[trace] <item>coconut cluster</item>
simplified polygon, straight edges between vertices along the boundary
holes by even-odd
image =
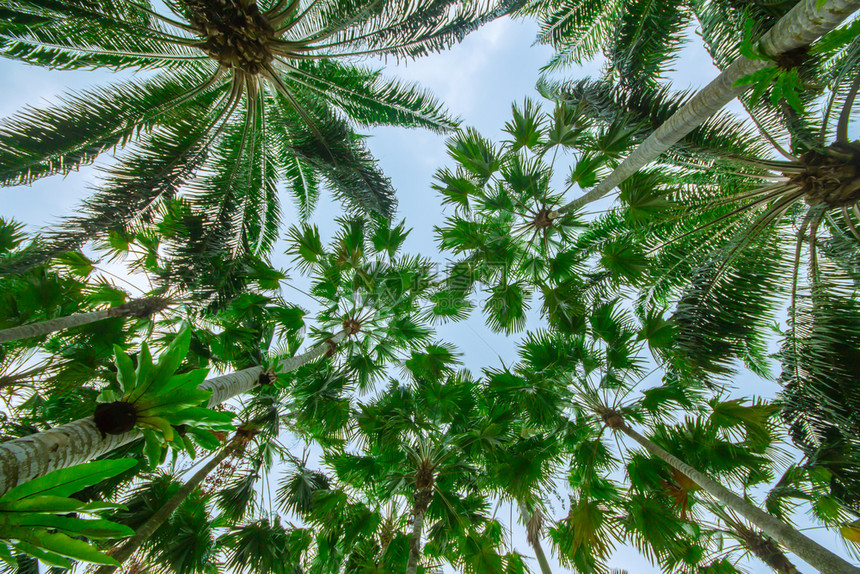
[[[189,10],[189,20],[204,39],[201,49],[226,68],[244,71],[250,74],[258,74],[274,58],[269,46],[276,37],[275,30],[259,9],[255,1],[251,0],[185,0]]]
[[[829,208],[839,208],[852,205],[860,199],[860,140],[851,143],[838,142],[832,145],[824,152],[811,151],[803,155],[800,159],[805,168],[802,173],[791,175],[791,181],[804,191],[806,203],[812,206],[824,204]]]

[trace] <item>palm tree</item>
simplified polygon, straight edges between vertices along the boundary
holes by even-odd
[[[295,537],[283,547],[264,550],[257,546],[257,556],[249,556],[247,547],[268,533],[274,536],[278,528],[267,532],[264,523],[249,517],[252,512],[256,515],[263,509],[259,494],[253,487],[255,481],[274,467],[280,457],[292,456],[279,443],[279,434],[283,428],[281,417],[283,388],[269,388],[244,402],[238,415],[243,421],[231,440],[226,438],[217,452],[199,467],[195,464],[185,470],[189,477],[183,482],[175,482],[176,467],[183,468],[187,462],[174,460],[170,474],[162,478],[158,475],[151,477],[123,501],[129,509],[116,512],[119,520],[135,528],[136,534],[111,554],[127,569],[135,570],[142,564],[166,564],[175,572],[206,572],[212,566],[226,563],[241,570],[268,563],[269,569],[261,568],[256,572],[276,571],[291,572],[290,560],[278,565],[273,559],[297,548]],[[248,483],[252,487],[238,497],[230,482],[238,476],[240,483]],[[198,533],[184,531],[201,521],[208,525]],[[212,530],[225,528],[229,531],[216,538]],[[229,549],[228,556],[221,560],[221,550],[225,546]]]
[[[495,414],[494,424],[503,428],[493,444],[488,446],[483,457],[483,488],[502,499],[518,506],[521,520],[526,528],[527,541],[534,551],[541,574],[551,574],[551,567],[541,544],[547,525],[552,523],[548,494],[558,492],[559,473],[569,452],[568,420],[565,411],[570,405],[568,366],[582,356],[581,339],[574,340],[561,336],[544,333],[528,333],[520,345],[523,361],[509,368],[486,370],[481,396],[486,403],[486,410]]]
[[[409,232],[402,223],[394,225],[388,220],[370,221],[359,218],[339,220],[340,227],[329,245],[324,246],[318,228],[306,225],[290,228],[288,254],[293,255],[296,266],[312,278],[310,294],[322,308],[315,318],[317,324],[311,332],[323,340],[342,330],[347,335],[340,345],[337,361],[356,382],[362,391],[368,389],[384,375],[385,365],[403,353],[427,345],[432,334],[426,320],[430,294],[436,280],[429,258],[399,253]]]
[[[503,499],[510,497],[512,504],[517,503],[521,522],[525,525],[527,542],[533,549],[541,574],[553,574],[541,541],[545,534],[546,519],[545,515],[543,495],[555,486],[553,481],[555,468],[560,463],[561,445],[541,433],[535,434],[527,439],[513,440],[489,454],[486,465],[491,483],[490,489],[499,491]]]
[[[220,525],[207,509],[211,495],[199,489],[186,496],[173,514],[152,535],[145,546],[145,551],[126,562],[126,568],[132,571],[147,571],[146,564],[158,565],[166,570],[183,574],[203,574],[217,565],[216,546],[216,530]],[[156,512],[175,495],[182,485],[172,473],[159,472],[142,476],[133,489],[123,497],[125,509],[117,511],[116,519],[137,530]]]
[[[3,293],[0,317],[0,325],[12,328],[1,335],[3,339],[23,332],[32,335],[46,327],[82,323],[78,328],[50,333],[35,340],[6,341],[0,354],[0,384],[10,417],[4,423],[4,439],[31,434],[75,420],[90,414],[105,380],[115,379],[112,362],[115,346],[128,349],[135,338],[146,335],[155,325],[155,319],[145,316],[164,306],[166,299],[158,297],[128,301],[130,295],[110,282],[111,277],[98,277],[99,268],[81,253],[68,253],[23,273],[1,278],[0,289]],[[5,242],[0,249],[0,258],[13,258],[29,249],[33,240],[28,241],[18,225],[0,225]],[[128,314],[141,316],[138,320],[127,321]],[[111,307],[107,310],[87,313],[92,309]]]
[[[133,337],[152,334],[153,325],[149,320],[131,322],[113,318],[74,331],[56,334],[34,345],[4,344],[3,379],[7,393],[11,393],[9,414],[15,416],[5,421],[5,438],[28,435],[90,415],[105,380],[114,381],[117,373],[112,362],[115,344],[125,349],[132,346]],[[268,297],[248,289],[214,314],[190,315],[198,326],[193,329],[191,351],[185,358],[185,368],[213,367],[224,373],[264,363],[263,349],[269,348],[274,337],[300,344],[298,334],[303,327],[303,311],[287,304],[277,297]],[[44,317],[40,304],[47,305],[50,314],[72,311],[81,305],[100,306],[102,302],[117,305],[126,299],[126,294],[101,281],[76,279],[56,260],[46,269],[39,267],[19,277],[6,277],[2,282],[9,296],[15,298],[15,304],[3,308],[17,320]],[[171,340],[173,320],[168,319],[155,327],[155,338],[167,343]]]
[[[382,507],[361,497],[346,484],[339,482],[335,477],[307,467],[306,460],[295,460],[280,482],[277,496],[280,510],[298,516],[308,529],[294,529],[295,537],[304,542],[302,550],[308,550],[304,564],[308,571],[332,573],[347,571],[368,571],[391,572],[402,571],[407,563],[408,543],[406,535],[398,531],[400,518],[391,507]],[[293,558],[293,563],[302,562]]]
[[[747,551],[753,554],[779,574],[800,574],[800,572],[792,562],[782,551],[773,539],[751,528],[735,515],[715,505],[709,505],[709,510],[720,517],[721,521],[728,527],[727,533],[736,538]]]
[[[527,533],[527,541],[533,548],[540,568],[541,574],[552,574],[552,570],[546,556],[540,541],[544,530],[544,518],[541,511],[537,510],[529,512],[525,507],[521,507],[521,516],[526,525]]]
[[[738,59],[707,86],[687,102],[681,109],[637,147],[611,174],[585,194],[548,215],[550,219],[575,211],[587,204],[603,197],[632,175],[666,151],[691,131],[720,110],[730,101],[748,89],[749,85],[737,85],[741,79],[769,66],[775,65],[775,60],[763,59],[751,60],[745,56]],[[759,48],[762,53],[774,58],[782,54],[807,46],[837,26],[860,7],[860,2],[846,1],[827,2],[819,8],[817,0],[802,0],[769,31],[759,41]]]
[[[140,432],[135,429],[117,434],[103,434],[91,416],[46,431],[0,444],[0,492],[4,492],[17,485],[56,469],[88,461],[141,438]],[[330,351],[332,347],[329,341],[336,345],[347,334],[341,332],[302,354],[290,357],[276,357],[271,368],[257,366],[204,381],[198,388],[212,392],[207,407],[214,407],[233,397],[247,392],[262,384],[267,384],[279,373],[286,373],[318,359]]]
[[[444,131],[456,125],[430,96],[415,87],[381,78],[378,72],[341,62],[359,56],[415,57],[447,47],[484,22],[503,15],[522,4],[516,0],[488,3],[429,0],[418,2],[267,1],[231,0],[215,5],[197,0],[167,1],[168,14],[158,12],[147,2],[94,1],[84,6],[72,0],[48,3],[26,0],[6,2],[7,23],[0,34],[1,55],[37,65],[64,68],[158,69],[150,79],[125,82],[68,97],[57,107],[25,110],[3,122],[0,150],[0,182],[10,186],[75,169],[115,146],[129,147],[111,168],[95,196],[84,203],[81,216],[69,218],[40,254],[68,251],[110,230],[122,232],[151,224],[168,198],[189,190],[196,215],[206,221],[204,243],[226,240],[232,254],[266,252],[276,237],[279,224],[277,182],[287,181],[303,215],[310,213],[318,197],[320,177],[355,210],[388,215],[394,208],[391,187],[350,125],[402,125]]]
[[[576,0],[565,2],[551,2],[544,0],[533,0],[520,10],[519,14],[537,17],[541,28],[536,41],[550,45],[557,51],[544,69],[554,70],[574,64],[583,64],[602,52],[606,59],[605,75],[612,78],[618,85],[628,88],[641,84],[654,85],[677,57],[696,3],[685,0],[670,3],[604,0],[595,2]]]
[[[683,527],[693,524],[700,528],[700,538],[704,543],[712,539],[717,541],[715,554],[720,556],[741,551],[753,555],[779,572],[796,573],[797,569],[782,551],[776,541],[750,526],[740,517],[720,505],[699,497],[703,489],[686,475],[643,453],[630,455],[626,469],[631,481],[631,511],[625,527],[633,533],[638,546],[651,545],[666,568],[681,554],[669,540],[674,527],[668,523],[674,519]],[[713,412],[705,419],[686,419],[683,424],[672,427],[659,424],[655,429],[655,441],[671,453],[686,458],[689,464],[707,472],[709,476],[731,480],[741,486],[746,493],[771,475],[770,461],[784,458],[776,443],[774,419],[778,412],[774,405],[759,400],[747,405],[743,400],[713,401],[709,405]],[[727,537],[737,542],[739,547],[725,546],[722,539]],[[771,513],[773,506],[769,495],[765,505]],[[777,518],[785,519],[785,513],[778,513]]]
[[[434,293],[433,317],[440,320],[463,318],[471,309],[466,296],[479,284],[485,285],[488,293],[483,309],[488,326],[495,331],[514,332],[523,329],[532,292],[538,290],[543,299],[542,314],[558,329],[576,331],[582,327],[584,292],[589,280],[583,273],[586,257],[576,250],[577,240],[574,232],[585,225],[573,214],[551,220],[547,217],[561,204],[563,193],[550,188],[567,152],[574,154],[568,189],[575,184],[587,185],[596,180],[607,166],[611,167],[629,143],[629,129],[621,123],[596,130],[584,107],[559,101],[552,113],[542,113],[535,102],[526,99],[522,106],[513,105],[512,120],[506,123],[505,131],[513,138],[496,145],[473,130],[462,131],[448,141],[449,155],[457,161],[456,169],[437,170],[435,187],[443,196],[443,203],[455,206],[453,214],[436,230],[441,248],[452,252],[459,258],[451,268],[450,276]],[[603,248],[603,259],[613,264],[613,275],[629,273],[642,258],[630,245]]]
[[[823,115],[801,115],[805,126],[819,125],[815,137],[823,145],[790,160],[770,160],[767,144],[788,135],[793,148],[804,145],[803,133],[766,134],[745,128],[725,117],[707,123],[683,139],[650,175],[631,179],[622,186],[622,206],[594,224],[592,250],[610,237],[647,245],[651,268],[640,283],[640,301],[644,308],[675,308],[671,327],[676,330],[675,346],[686,358],[682,360],[701,374],[727,374],[737,358],[759,373],[767,373],[766,343],[771,319],[776,319],[788,299],[789,320],[783,354],[783,383],[796,390],[804,379],[812,397],[826,387],[841,386],[840,378],[851,378],[855,368],[849,356],[822,348],[819,354],[803,350],[806,345],[817,346],[835,335],[834,341],[854,339],[857,331],[849,301],[856,284],[856,193],[856,176],[852,175],[856,142],[849,142],[845,126],[854,104],[851,86],[829,92]],[[685,101],[666,92],[615,98],[597,84],[570,85],[569,94],[595,104],[587,109],[610,122],[627,115],[632,123],[659,119]],[[801,448],[812,453],[821,443],[821,434],[802,432],[795,436]],[[785,413],[798,432],[810,422]],[[836,141],[824,148],[823,144],[832,132]],[[807,259],[809,274],[801,273],[802,260]],[[841,417],[848,437],[852,423]],[[844,319],[831,315],[834,308],[841,309]],[[814,334],[817,327],[829,333],[824,337]],[[837,404],[846,404],[847,394]],[[831,357],[826,363],[818,358]]]
[[[623,539],[625,524],[640,526],[629,533],[649,544],[654,544],[654,554],[673,560],[665,567],[674,569],[678,559],[690,560],[683,548],[698,542],[686,538],[676,518],[667,513],[665,499],[655,516],[662,515],[667,527],[655,527],[637,505],[644,509],[658,501],[648,501],[655,490],[647,486],[637,502],[626,504],[616,481],[604,476],[618,464],[603,436],[605,428],[629,436],[645,448],[647,453],[664,461],[678,474],[669,477],[668,484],[681,480],[700,487],[822,572],[841,571],[854,573],[857,569],[777,518],[766,513],[658,445],[674,441],[685,456],[700,457],[723,478],[755,476],[757,481],[766,480],[768,459],[764,454],[772,440],[767,422],[776,410],[768,405],[741,406],[737,401],[710,400],[708,406],[713,413],[705,424],[692,418],[680,428],[689,435],[673,431],[664,421],[690,410],[702,410],[704,389],[691,380],[669,377],[662,386],[638,392],[640,396],[622,407],[619,403],[631,394],[647,374],[643,369],[637,324],[613,302],[601,304],[591,311],[587,336],[574,338],[559,334],[534,337],[520,351],[525,360],[513,370],[520,375],[507,384],[514,388],[524,388],[517,381],[530,371],[532,377],[552,376],[561,368],[570,385],[567,403],[573,414],[568,424],[556,431],[557,436],[570,436],[571,466],[569,481],[579,496],[571,499],[570,516],[549,529],[562,557],[580,569],[594,569],[611,554],[613,541]],[[633,429],[629,421],[653,424],[657,431],[655,440],[647,439]],[[627,463],[631,481],[654,476],[654,471]],[[689,506],[689,494],[670,488],[664,498],[673,497],[683,510]],[[741,433],[745,440],[737,445],[713,433],[716,428],[725,434]],[[626,519],[619,510],[630,507],[631,517]],[[671,532],[677,532],[681,538],[672,538]]]
[[[123,545],[110,554],[121,565],[145,543],[150,537],[173,513],[206,478],[215,469],[228,458],[235,455],[240,448],[235,436],[202,466],[145,522],[135,532]],[[98,574],[110,574],[117,566],[101,567],[97,570]]]
[[[111,557],[121,565],[144,545],[150,538],[170,517],[177,509],[194,491],[198,489],[214,470],[229,458],[242,455],[250,442],[254,440],[261,431],[261,421],[248,421],[241,425],[230,439],[203,465],[154,513],[141,525],[137,528],[134,534],[119,547],[111,553]],[[111,566],[98,569],[97,574],[110,574],[117,566]],[[270,408],[266,418],[277,420],[277,409]]]
[[[55,260],[52,265],[41,266],[26,273],[3,277],[0,283],[3,295],[0,322],[4,329],[27,323],[50,320],[80,311],[82,307],[80,293],[86,289],[85,282],[81,280],[81,275],[89,275],[89,273],[64,273],[60,262]],[[34,241],[24,231],[24,226],[16,222],[0,218],[0,259],[5,261],[14,260],[33,247]],[[3,346],[11,350],[11,345]]]
[[[739,49],[738,37],[751,39],[769,29],[793,7],[796,2],[762,4],[753,0],[741,0],[729,3],[680,1],[671,3],[603,0],[595,2],[574,1],[559,3],[536,1],[529,3],[520,13],[536,15],[542,25],[538,41],[551,44],[557,52],[545,69],[554,69],[573,63],[583,64],[602,51],[607,61],[601,77],[623,92],[658,88],[665,79],[664,74],[687,42],[685,36],[692,23],[696,23],[705,46],[720,69],[725,69],[745,53],[743,41]],[[803,48],[779,56],[778,65],[785,70],[796,70],[804,84],[802,92],[794,95],[805,104],[820,94],[820,78],[831,74],[818,55],[812,55]],[[793,123],[793,108],[787,105],[771,106],[744,98],[743,104],[752,115],[754,110],[758,115],[756,122]],[[850,66],[837,74],[847,77],[853,76]]]
[[[446,367],[441,377],[431,377],[420,359],[406,364],[414,378],[413,384],[402,384],[394,381],[375,399],[361,406],[354,416],[364,447],[359,454],[332,454],[325,459],[333,467],[338,478],[368,496],[369,500],[381,505],[400,498],[406,502],[410,534],[405,574],[415,574],[421,561],[423,540],[428,531],[441,537],[440,546],[457,537],[458,533],[468,533],[470,517],[458,514],[470,506],[469,495],[474,490],[473,477],[475,469],[470,462],[469,450],[481,449],[480,439],[469,434],[478,432],[473,426],[474,406],[470,396],[474,383],[467,373],[452,374]]]
[[[857,438],[859,429],[855,414],[860,399],[854,382],[857,376],[856,340],[860,334],[857,328],[860,312],[854,295],[826,293],[813,297],[809,303],[812,307],[799,314],[797,328],[786,334],[781,351],[783,370],[779,380],[783,387],[780,397],[783,418],[787,424],[792,441],[806,456],[806,474],[811,477],[818,473],[828,477],[823,489],[853,514],[860,513],[860,471],[860,442]]]
[[[641,419],[635,412],[635,407],[609,406],[599,395],[596,388],[592,390],[586,382],[580,400],[597,415],[606,427],[630,437],[652,455],[666,463],[683,477],[686,477],[728,508],[745,518],[762,530],[766,535],[778,541],[821,572],[857,572],[857,568],[805,536],[784,522],[763,511],[698,470],[692,467],[651,440],[634,430],[627,421],[630,417]],[[748,416],[740,419],[748,429],[748,433],[759,432],[755,417]],[[751,449],[745,445],[748,450],[745,454],[741,449],[736,457],[762,457],[756,452],[762,452],[760,448]],[[728,408],[718,412],[716,408],[720,404],[712,402],[716,414],[732,413]],[[704,444],[700,438],[691,442],[699,448]],[[692,454],[700,451],[684,449]]]
[[[53,332],[82,326],[108,318],[117,317],[147,318],[169,307],[169,302],[162,297],[146,297],[144,298],[132,299],[123,304],[102,310],[76,314],[58,318],[0,330],[0,343],[26,338],[43,336]]]
[[[749,129],[726,115],[714,117],[687,134],[661,156],[659,166],[622,184],[621,206],[595,224],[588,247],[592,249],[607,241],[629,241],[646,246],[650,270],[639,283],[641,305],[650,308],[677,308],[672,321],[679,330],[677,345],[701,371],[726,374],[737,357],[759,373],[767,372],[765,344],[769,320],[777,316],[785,299],[789,299],[789,337],[796,341],[806,336],[810,312],[822,312],[829,303],[810,303],[809,298],[845,297],[856,280],[853,261],[858,237],[855,227],[856,143],[849,140],[847,126],[855,104],[858,65],[854,47],[844,46],[825,58],[815,46],[817,70],[833,79],[829,86],[809,89],[823,106],[821,113],[793,112],[793,122],[776,122],[753,109],[746,100],[756,128]],[[685,95],[672,94],[668,89],[621,92],[602,82],[574,82],[561,85],[544,84],[545,91],[559,95],[571,105],[580,104],[602,124],[622,122],[635,126],[634,140],[659,126],[691,100]],[[710,42],[727,63],[729,39],[720,36]],[[799,268],[806,253],[810,272],[806,282]],[[853,336],[851,322],[842,322],[844,338]],[[720,25],[713,23],[704,26],[714,36]],[[835,31],[828,42],[846,31]],[[778,152],[785,160],[772,159]]]
[[[834,40],[847,30],[843,28],[827,35],[809,48],[799,48],[776,57],[777,69],[783,78],[792,78],[797,87],[787,97],[779,98],[776,82],[771,86],[761,83],[738,98],[751,120],[778,150],[781,146],[767,134],[772,129],[797,132],[797,139],[791,143],[794,153],[799,155],[805,150],[815,146],[810,138],[802,109],[807,109],[819,99],[830,83],[848,89],[846,79],[856,76],[856,65],[850,55],[851,49],[832,51],[834,44],[845,44]],[[694,10],[705,48],[711,55],[716,66],[722,71],[743,54],[749,55],[752,41],[770,28],[790,10],[791,5],[763,5],[745,1],[731,6],[721,3],[696,6]],[[774,75],[773,69],[760,72],[765,75]],[[736,42],[739,36],[745,39],[740,43]]]
[[[0,387],[7,398],[7,413],[14,413],[21,424],[27,425],[34,397],[47,398],[52,395],[60,395],[66,385],[81,388],[112,351],[112,344],[124,345],[131,332],[128,323],[120,319],[103,321],[96,329],[87,329],[35,341],[18,342],[6,341],[0,354]],[[94,279],[92,266],[72,253],[22,273],[0,279],[0,327],[11,328],[32,323],[61,321],[66,316],[88,311],[94,307],[121,305],[127,298],[127,293]],[[32,247],[34,241],[24,233],[22,225],[0,219],[0,259],[12,260]]]
[[[307,529],[284,526],[278,516],[270,518],[262,518],[234,526],[218,540],[219,546],[228,552],[227,566],[233,571],[251,574],[294,574],[303,562],[303,555],[307,553],[312,544],[311,531]]]
[[[630,427],[619,412],[607,408],[602,411],[601,416],[608,427],[624,434],[636,442],[654,456],[659,458],[688,477],[728,508],[747,519],[761,529],[769,536],[782,543],[793,552],[821,572],[838,572],[853,573],[860,572],[860,568],[855,567],[840,557],[803,535],[793,528],[738,496],[720,484],[712,480],[704,474],[691,467]]]

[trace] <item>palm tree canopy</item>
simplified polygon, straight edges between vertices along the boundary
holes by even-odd
[[[201,243],[210,250],[227,245],[233,254],[266,252],[277,236],[280,218],[277,184],[285,181],[304,217],[313,209],[323,182],[353,210],[388,215],[394,210],[393,189],[351,126],[397,125],[445,131],[456,125],[437,101],[416,86],[382,78],[377,71],[352,64],[360,56],[411,58],[448,47],[484,21],[507,13],[516,4],[435,0],[418,2],[367,0],[267,1],[231,0],[215,4],[193,0],[167,2],[168,14],[157,13],[147,1],[90,0],[86,2],[13,0],[4,4],[4,24],[0,30],[0,54],[34,65],[70,69],[155,70],[144,79],[133,79],[66,96],[56,105],[42,109],[27,107],[0,125],[0,184],[24,184],[44,176],[72,171],[117,146],[124,150],[106,172],[96,193],[84,205],[81,215],[68,219],[48,250],[66,251],[101,233],[144,227],[160,217],[165,201],[180,194],[189,198],[194,214],[205,222]]]
[[[557,51],[544,69],[552,70],[583,63],[601,53],[606,57],[605,74],[621,86],[630,87],[645,85],[655,86],[664,72],[668,71],[685,43],[687,29],[694,17],[693,7],[700,3],[685,0],[670,2],[654,2],[631,0],[598,0],[553,2],[545,0],[531,0],[520,12],[536,17],[540,25],[538,41],[552,46]]]

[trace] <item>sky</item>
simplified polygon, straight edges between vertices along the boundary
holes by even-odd
[[[534,88],[540,69],[553,53],[549,47],[532,44],[538,27],[532,22],[501,19],[483,27],[451,50],[416,61],[386,65],[386,74],[419,83],[445,102],[452,114],[463,118],[463,126],[473,126],[492,141],[502,140],[502,127],[510,117],[511,104],[527,97],[540,99]],[[430,186],[436,169],[454,164],[445,151],[446,136],[423,131],[395,128],[369,129],[368,145],[397,190],[399,213],[413,230],[404,247],[404,253],[421,253],[444,265],[434,241],[434,226],[441,224],[444,216],[439,196]],[[64,177],[47,178],[28,186],[6,189],[0,193],[0,215],[27,223],[32,231],[72,211],[88,193],[88,183],[95,180],[94,168],[88,167]],[[0,118],[27,104],[40,105],[67,90],[80,89],[116,78],[106,71],[50,71],[0,59]],[[488,331],[478,313],[467,322],[439,327],[439,337],[456,345],[466,359],[465,366],[478,374],[483,367],[514,363],[519,336],[508,337]],[[669,79],[677,89],[699,89],[719,74],[692,30],[688,44]],[[646,574],[660,572],[630,548],[620,548],[611,562],[614,568],[626,569],[632,574]],[[324,238],[330,238],[336,228],[334,218],[342,212],[337,204],[324,197],[310,221],[319,226]],[[773,396],[778,389],[776,383],[753,379],[748,373],[738,380],[739,394]],[[597,74],[601,65],[597,60],[579,68],[567,70],[560,77],[571,79]],[[809,533],[827,547],[843,551],[835,534],[812,529]],[[307,300],[290,285],[301,287],[301,280],[284,284],[283,295],[290,301],[307,305]],[[532,556],[520,529],[513,533],[513,545],[525,555]],[[286,222],[298,220],[286,196],[283,201]],[[748,572],[764,573],[770,570],[755,561],[749,561]],[[289,257],[277,252],[273,257],[274,264],[289,267]],[[794,561],[803,573],[814,571],[798,560]],[[553,572],[566,573],[552,556]],[[539,320],[533,312],[529,326],[539,326]],[[729,108],[739,114],[740,107],[732,104]],[[544,547],[549,555],[550,544],[546,541]]]

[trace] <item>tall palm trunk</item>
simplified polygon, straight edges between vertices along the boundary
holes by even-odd
[[[421,552],[421,540],[423,532],[423,528],[426,511],[432,498],[434,481],[432,470],[427,469],[423,469],[418,472],[412,512],[413,519],[412,534],[409,544],[409,555],[406,570],[406,574],[416,574]]]
[[[772,538],[752,530],[741,524],[731,524],[732,532],[739,540],[742,546],[779,574],[802,574],[783,552]]]
[[[416,574],[421,552],[421,540],[423,532],[423,527],[424,517],[426,513],[426,508],[420,510],[416,508],[413,511],[413,516],[412,535],[410,540],[409,555],[406,570],[406,574]]]
[[[115,317],[147,317],[166,308],[169,304],[166,299],[159,297],[148,297],[139,299],[133,299],[121,305],[102,310],[84,313],[80,313],[16,327],[0,330],[0,344],[19,339],[41,336],[57,331],[77,327]]]
[[[731,510],[745,518],[762,530],[766,535],[783,544],[792,552],[823,574],[860,574],[860,569],[854,566],[785,523],[755,506],[686,464],[637,432],[615,415],[619,419],[606,421],[612,429],[619,430],[634,440],[652,454],[687,476]]]
[[[543,527],[543,520],[538,511],[530,513],[524,504],[519,503],[520,511],[522,518],[526,524],[527,536],[528,543],[532,546],[542,574],[553,574],[550,566],[542,547],[540,540]]]
[[[122,547],[110,555],[121,564],[139,549],[145,541],[149,539],[164,523],[190,494],[205,480],[208,475],[226,459],[234,454],[238,447],[237,438],[235,437],[204,465],[187,481],[180,487],[178,491],[155,512],[147,521],[138,528],[133,536],[126,540]],[[119,566],[111,565],[103,565],[94,574],[110,574]]]
[[[141,434],[137,429],[118,435],[102,435],[91,416],[39,433],[8,441],[0,445],[0,495],[15,486],[58,469],[86,462],[140,438]],[[259,385],[265,370],[258,366],[204,381],[198,388],[212,391],[208,406],[213,407],[232,397],[242,394]],[[347,335],[342,331],[329,340],[300,355],[280,360],[277,369],[277,373],[289,372],[320,357],[341,341]]]
[[[644,141],[605,179],[587,193],[550,214],[551,219],[580,208],[603,197],[647,164],[651,162],[735,98],[752,86],[735,86],[736,82],[747,75],[776,64],[769,60],[751,60],[742,56],[698,93]],[[819,9],[815,8],[818,0],[801,0],[791,11],[779,20],[775,26],[762,37],[758,46],[766,55],[775,56],[808,45],[837,26],[849,16],[860,8],[860,0],[829,0]]]
[[[725,524],[727,533],[736,538],[740,545],[779,574],[802,574],[773,539],[761,532],[749,527],[743,520],[716,503],[710,502],[705,506]]]
[[[531,542],[534,551],[542,574],[552,574],[551,568],[543,550],[539,537]]]

